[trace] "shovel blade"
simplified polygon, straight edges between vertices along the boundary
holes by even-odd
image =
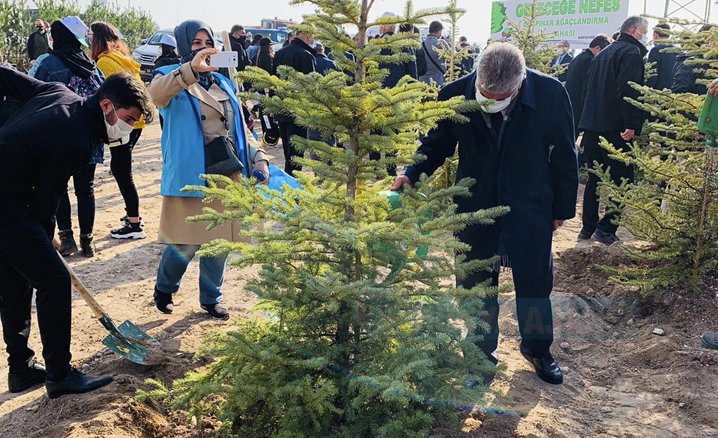
[[[102,321],[103,325],[109,328],[110,334],[103,339],[102,343],[109,349],[119,356],[124,358],[132,362],[143,365],[155,365],[163,363],[165,358],[160,343],[154,338],[150,336],[132,322],[128,321],[123,322],[118,328],[108,317],[108,321]]]

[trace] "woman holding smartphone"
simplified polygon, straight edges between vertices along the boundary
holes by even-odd
[[[158,311],[167,314],[174,312],[173,294],[177,292],[182,278],[188,265],[201,245],[216,239],[238,241],[240,231],[235,223],[230,222],[208,230],[205,223],[188,223],[187,218],[202,213],[203,207],[207,206],[222,211],[224,206],[216,202],[205,205],[201,193],[181,191],[186,185],[206,185],[199,175],[214,172],[208,171],[212,157],[206,153],[219,143],[234,151],[234,157],[242,163],[234,172],[225,174],[234,179],[250,177],[257,170],[269,175],[268,158],[263,150],[249,143],[239,101],[236,96],[236,88],[230,80],[218,73],[218,67],[210,65],[210,57],[218,53],[214,46],[213,32],[209,26],[199,20],[188,20],[177,26],[174,31],[181,64],[159,68],[148,89],[164,120],[164,127],[161,141],[163,160],[161,187],[162,200],[159,239],[168,245],[160,262],[154,293],[154,300]],[[229,312],[220,305],[227,255],[200,257],[199,296],[200,306],[212,318],[224,320],[229,319]]]

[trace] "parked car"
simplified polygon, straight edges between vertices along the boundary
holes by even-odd
[[[155,61],[159,56],[161,51],[160,42],[161,37],[165,34],[174,36],[173,29],[161,29],[156,32],[148,39],[143,39],[140,46],[135,49],[132,55],[133,59],[141,64],[141,68],[140,75],[143,81],[149,82],[154,76]]]
[[[288,38],[290,31],[286,29],[275,29],[253,28],[246,28],[245,31],[247,33],[251,33],[252,36],[259,34],[265,37],[270,39],[274,43],[272,48],[276,51],[282,48],[283,44]]]
[[[160,41],[163,34],[174,35],[173,29],[162,29],[157,31],[149,38],[141,40],[141,45],[134,50],[132,57],[141,64],[141,68],[140,75],[143,81],[150,82],[154,75],[155,61],[159,56],[161,52]],[[223,45],[221,38],[214,34],[215,46],[222,51]]]

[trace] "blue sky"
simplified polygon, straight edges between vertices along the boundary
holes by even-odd
[[[290,6],[288,0],[109,0],[110,2],[125,6],[129,5],[143,9],[151,13],[160,27],[173,27],[183,20],[190,18],[202,19],[210,24],[215,31],[227,30],[234,24],[242,24],[246,26],[258,25],[261,19],[274,17],[300,19],[302,15],[313,11],[313,7],[308,4],[297,6]],[[468,11],[460,24],[460,33],[466,35],[471,41],[484,42],[489,35],[491,0],[459,0],[459,6]],[[380,15],[388,11],[400,12],[403,8],[405,0],[375,0],[374,15]],[[648,14],[662,16],[665,0],[648,0]],[[629,0],[629,14],[643,14],[644,0]],[[413,0],[416,9],[440,6],[442,0]],[[79,5],[89,4],[91,0],[78,0]],[[714,21],[718,11],[718,7],[714,7]],[[702,4],[704,0],[697,0],[696,4]]]

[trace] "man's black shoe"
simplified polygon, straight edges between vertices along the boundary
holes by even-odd
[[[164,314],[172,314],[174,307],[172,299],[172,294],[168,294],[160,292],[155,288],[154,294],[153,296],[155,304],[158,310],[159,311]]]
[[[532,356],[522,351],[521,353],[533,366],[538,376],[547,383],[556,384],[561,384],[563,381],[563,374],[558,364],[549,353],[538,357]]]
[[[579,234],[578,233],[577,241],[586,241],[590,240],[593,234],[594,233],[583,228],[582,228]]]
[[[595,240],[608,246],[612,245],[620,240],[615,233],[606,232],[599,229],[600,230],[596,230],[592,237]]]
[[[22,392],[35,386],[44,383],[46,378],[46,372],[44,367],[35,360],[33,357],[28,363],[26,368],[22,370],[9,372],[8,381],[9,392],[14,393]]]
[[[112,382],[113,377],[109,375],[98,376],[96,377],[86,375],[72,367],[67,375],[61,380],[57,382],[47,380],[45,384],[49,398],[52,399],[69,394],[80,394],[92,391],[104,386]]]

